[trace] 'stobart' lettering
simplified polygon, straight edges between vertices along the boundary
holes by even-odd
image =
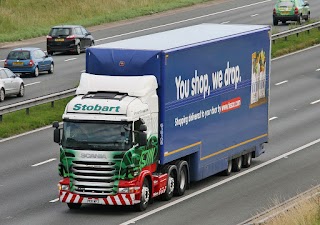
[[[78,111],[80,110],[85,111],[95,111],[112,112],[119,112],[120,106],[115,106],[117,107],[111,106],[100,106],[99,104],[93,105],[89,105],[83,104],[85,105],[79,104],[75,104],[73,108],[73,110]]]

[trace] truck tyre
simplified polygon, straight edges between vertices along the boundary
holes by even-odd
[[[239,172],[241,170],[242,164],[242,156],[241,156],[239,157],[238,157],[232,160],[232,171],[235,172]]]
[[[177,183],[175,186],[174,195],[178,196],[182,196],[187,188],[188,182],[188,163],[185,161],[180,161],[176,164],[178,172],[177,175]]]
[[[143,211],[147,208],[151,197],[150,184],[148,178],[144,178],[143,184],[141,190],[141,192],[140,203],[135,205],[135,209],[138,211]]]
[[[247,168],[251,166],[252,158],[252,153],[250,153],[252,152],[248,153],[242,156],[243,157],[242,162],[242,167]]]
[[[166,201],[170,200],[173,196],[174,190],[177,183],[176,175],[177,173],[177,167],[174,165],[169,165],[164,168],[164,172],[168,174],[167,185],[165,193],[164,192],[161,196],[161,200]]]
[[[80,209],[81,205],[81,203],[67,203],[67,204],[69,208],[69,209],[73,210]]]
[[[221,174],[224,176],[229,176],[231,174],[232,170],[232,161],[230,160],[228,160],[228,164],[227,169],[222,171]]]

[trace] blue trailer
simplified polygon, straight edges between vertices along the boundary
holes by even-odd
[[[118,177],[112,179],[114,191],[104,198],[125,193],[131,194],[132,204],[136,204],[139,210],[144,210],[150,199],[159,195],[165,200],[170,200],[173,194],[182,195],[190,182],[197,181],[220,172],[228,176],[233,171],[237,172],[243,167],[249,167],[253,158],[257,157],[264,152],[263,146],[268,140],[268,118],[271,39],[270,27],[261,25],[239,25],[201,24],[90,47],[86,51],[86,72],[82,76],[77,93],[82,99],[90,93],[91,102],[81,103],[79,99],[69,103],[64,116],[65,122],[102,120],[117,123],[125,122],[130,129],[128,134],[129,146],[120,152],[111,154],[109,150],[105,158],[120,159],[115,165]],[[68,202],[60,194],[60,200],[74,207],[84,202]],[[77,187],[77,180],[61,180],[60,185],[73,183]],[[130,186],[140,191],[131,191]],[[105,160],[102,155],[100,161]],[[86,157],[93,161],[92,157]]]

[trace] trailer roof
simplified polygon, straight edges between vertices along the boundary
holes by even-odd
[[[128,49],[153,50],[167,50],[193,44],[209,41],[224,39],[231,36],[237,36],[255,32],[263,30],[268,30],[271,28],[266,25],[249,25],[233,24],[235,25],[227,24],[218,24],[206,23],[187,27],[161,32],[152,34],[109,43],[98,45],[91,48]]]

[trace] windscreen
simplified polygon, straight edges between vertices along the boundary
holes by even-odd
[[[110,123],[102,122],[87,122],[65,121],[63,127],[62,147],[66,148],[82,150],[90,150],[113,151],[126,151],[132,147],[132,123],[124,122],[115,123],[115,122]]]
[[[281,7],[293,7],[294,5],[294,3],[289,1],[282,1],[284,2],[279,2],[278,6]]]

